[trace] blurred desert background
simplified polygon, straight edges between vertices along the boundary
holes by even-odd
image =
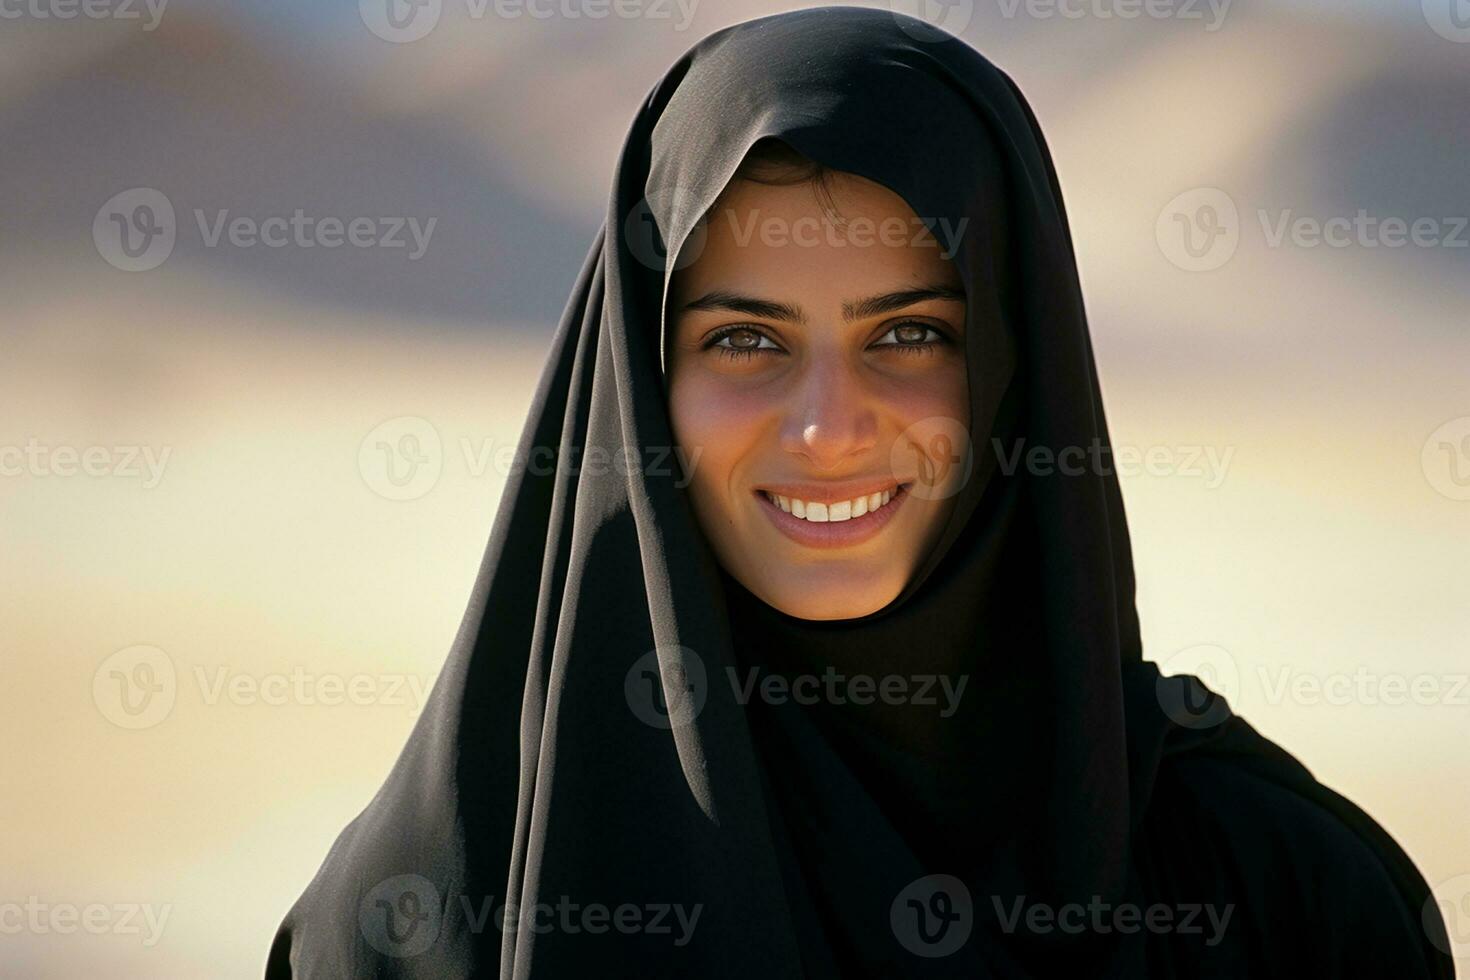
[[[276,925],[395,759],[456,630],[505,482],[498,454],[515,445],[556,319],[603,214],[613,163],[635,109],[667,65],[711,30],[800,4],[730,0],[643,4],[645,17],[592,16],[596,3],[562,0],[518,17],[463,0],[427,0],[438,21],[420,38],[388,37],[377,0],[185,0],[115,3],[99,18],[56,0],[6,5],[0,33],[0,738],[0,975],[9,978],[259,977]],[[1029,98],[1051,143],[1072,222],[1114,440],[1159,462],[1125,475],[1147,655],[1212,676],[1241,713],[1386,826],[1440,891],[1464,974],[1470,967],[1470,305],[1470,14],[1459,1],[1166,3],[1173,15],[1124,17],[1125,1],[957,0],[925,10],[1009,71]],[[405,226],[402,247],[212,244],[194,218],[291,216],[434,221],[421,255]],[[156,267],[136,270],[107,238],[112,213],[161,217],[120,193],[142,188],[166,199],[177,215],[174,247]],[[1420,240],[1394,245],[1372,231],[1320,242],[1295,221],[1355,218],[1422,223]],[[434,464],[406,484],[378,453],[418,445]],[[118,678],[152,687],[153,702],[128,701]]]

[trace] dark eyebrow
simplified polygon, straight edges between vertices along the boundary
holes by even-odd
[[[854,302],[844,302],[843,307],[843,318],[848,321],[876,316],[922,302],[937,299],[965,301],[966,295],[962,289],[941,285],[933,285],[882,294]]]
[[[844,302],[842,309],[844,320],[848,321],[880,315],[922,302],[937,299],[964,301],[967,297],[962,289],[938,284],[880,294],[860,300]],[[768,319],[804,324],[808,322],[803,311],[796,305],[753,297],[743,296],[725,290],[714,290],[684,305],[684,310],[725,310]]]
[[[762,318],[804,324],[808,321],[799,306],[735,294],[724,290],[714,290],[686,304],[684,310],[725,310]]]

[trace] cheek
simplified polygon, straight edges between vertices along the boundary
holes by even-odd
[[[676,441],[691,470],[690,487],[697,510],[706,513],[725,510],[729,504],[728,496],[738,484],[742,467],[760,456],[763,443],[771,429],[772,410],[769,399],[745,387],[723,384],[696,376],[675,379],[670,392],[670,415]]]
[[[939,528],[946,520],[969,468],[962,464],[967,451],[973,451],[973,438],[969,430],[969,386],[963,362],[937,365],[907,377],[887,379],[878,398],[886,414],[886,429],[894,435],[889,458],[897,476],[915,481],[914,497],[908,508],[909,520],[925,527]]]
[[[882,405],[888,416],[902,431],[920,422],[935,419],[952,419],[967,430],[969,423],[969,397],[967,376],[963,363],[948,363],[910,375],[897,374],[884,380],[875,390],[876,402]]]

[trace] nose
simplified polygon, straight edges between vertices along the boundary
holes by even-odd
[[[877,442],[878,421],[871,398],[853,367],[834,355],[812,364],[793,387],[781,426],[780,439],[783,450],[802,457],[816,470],[835,470],[873,448]]]

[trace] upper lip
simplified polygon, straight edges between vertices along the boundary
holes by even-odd
[[[757,485],[756,490],[809,502],[825,503],[830,504],[870,496],[875,493],[897,489],[905,483],[892,478],[871,478],[866,480],[828,481],[817,483],[793,483]]]

